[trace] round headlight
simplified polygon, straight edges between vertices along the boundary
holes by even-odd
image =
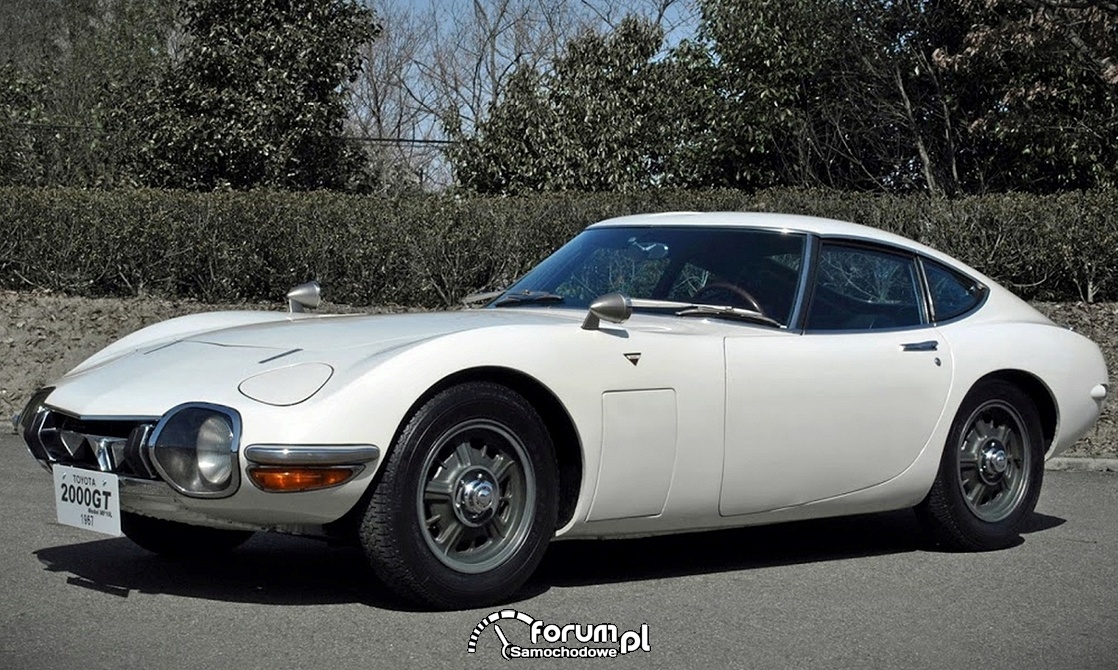
[[[222,487],[228,484],[232,474],[233,464],[232,454],[233,438],[232,428],[223,416],[215,415],[204,420],[199,428],[196,444],[198,472],[211,485]]]
[[[233,409],[202,403],[190,403],[173,408],[164,415],[154,429],[149,454],[160,475],[179,492],[192,496],[205,497],[224,497],[232,494],[239,484],[237,450],[240,431],[240,417]]]

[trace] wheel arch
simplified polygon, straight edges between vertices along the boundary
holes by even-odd
[[[443,378],[430,387],[409,407],[393,437],[392,445],[397,443],[400,432],[415,413],[431,398],[448,388],[470,382],[488,382],[503,385],[524,397],[538,412],[552,439],[557,461],[559,480],[559,505],[556,529],[564,527],[573,517],[577,504],[582,481],[584,461],[581,442],[569,412],[555,394],[545,385],[536,378],[517,370],[496,366],[485,366],[461,370]]]
[[[1033,401],[1040,419],[1046,454],[1050,450],[1057,432],[1059,419],[1058,405],[1053,394],[1046,384],[1037,376],[1029,372],[1017,369],[1004,369],[989,373],[974,382],[972,388],[985,381],[992,380],[999,380],[1012,384],[1026,394]]]

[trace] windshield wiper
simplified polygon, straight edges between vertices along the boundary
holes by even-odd
[[[706,316],[734,318],[783,328],[783,324],[757,311],[735,307],[693,303],[680,301],[640,298],[631,298],[631,305],[635,308],[658,309],[672,309],[679,310],[673,313],[678,316]]]
[[[483,305],[502,295],[505,290],[492,291],[470,294],[460,300],[460,304],[470,308]]]
[[[519,292],[510,293],[492,303],[494,307],[511,306],[524,304],[541,303],[558,303],[564,301],[564,296],[544,291],[538,291],[527,290]]]
[[[737,307],[698,304],[690,305],[675,313],[678,316],[706,316],[734,318],[778,327],[782,327],[781,323],[757,311]]]

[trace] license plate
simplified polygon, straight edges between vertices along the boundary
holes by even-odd
[[[55,464],[53,468],[57,517],[59,523],[110,535],[121,536],[121,531],[118,477],[114,474],[74,468]]]

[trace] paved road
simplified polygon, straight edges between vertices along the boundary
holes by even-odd
[[[805,668],[1118,668],[1118,474],[1049,472],[1037,515],[1018,547],[984,554],[948,554],[925,549],[909,512],[681,537],[607,542],[557,543],[515,608],[549,624],[611,622],[624,631],[648,624],[650,650],[608,660],[551,660],[550,666]],[[225,561],[207,564],[174,563],[149,555],[122,538],[104,538],[54,523],[50,480],[11,435],[0,436],[0,512],[0,668],[31,670],[39,668],[255,668],[504,667],[494,628],[484,630],[475,655],[465,654],[470,631],[491,609],[446,613],[401,611],[370,585],[359,552],[291,537],[256,537]],[[499,623],[511,643],[528,646],[529,628],[521,622]]]

